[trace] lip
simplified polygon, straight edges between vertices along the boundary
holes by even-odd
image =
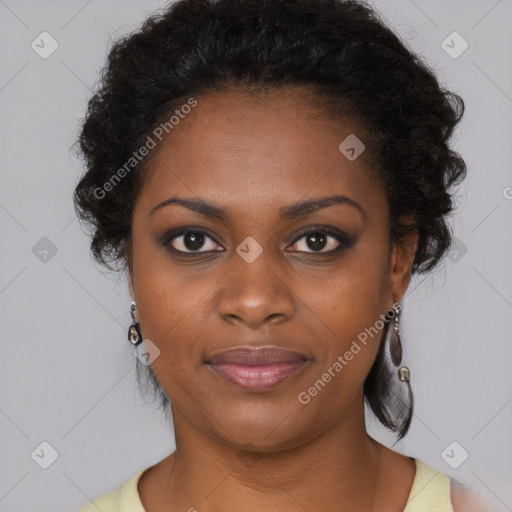
[[[309,362],[309,358],[301,353],[274,346],[266,346],[256,347],[244,346],[214,353],[209,357],[206,363],[215,374],[242,389],[247,391],[260,392],[270,390],[297,373]]]

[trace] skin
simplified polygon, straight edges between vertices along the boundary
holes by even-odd
[[[205,512],[240,508],[246,512],[267,511],[339,510],[393,512],[404,510],[416,472],[414,461],[376,442],[365,431],[362,385],[375,359],[382,332],[375,336],[306,406],[298,401],[298,394],[308,390],[348,349],[360,333],[371,326],[407,291],[417,242],[416,233],[399,245],[390,242],[388,202],[383,188],[363,154],[351,162],[337,148],[351,132],[364,141],[364,131],[352,122],[332,120],[302,88],[279,89],[257,97],[240,91],[214,92],[197,98],[199,103],[154,150],[133,214],[131,243],[128,255],[130,292],[135,301],[143,338],[151,340],[161,351],[151,367],[171,400],[177,451],[142,474],[137,489],[147,512],[194,510]],[[212,373],[203,361],[214,351],[247,344],[254,346],[272,344],[307,354],[311,361],[298,373],[269,392],[257,393],[241,390]],[[192,257],[175,254],[159,240],[173,228],[203,226],[211,233]],[[279,219],[280,209],[285,205],[336,194],[347,196],[364,210],[339,203],[292,219]],[[150,215],[152,208],[172,196],[203,199],[227,210],[231,217],[223,222],[172,203]],[[341,244],[329,234],[324,249],[309,246],[305,228],[333,227],[353,238],[353,243],[328,256],[327,253]],[[249,264],[235,249],[250,235],[262,247],[262,253]],[[171,243],[175,249],[191,253],[180,234]],[[205,256],[197,255],[198,251],[214,251]]]

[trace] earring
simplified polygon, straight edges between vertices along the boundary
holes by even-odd
[[[402,360],[402,347],[400,337],[399,320],[399,316],[401,312],[401,306],[399,302],[393,303],[393,310],[394,324],[390,335],[388,338],[388,346],[391,359],[395,367],[399,367]],[[398,374],[399,380],[408,382],[410,379],[410,370],[404,366],[398,369]]]
[[[139,345],[142,341],[142,336],[139,324],[136,320],[135,314],[136,306],[135,301],[132,301],[131,306],[131,310],[130,310],[133,323],[130,326],[128,332],[128,340],[135,346]]]

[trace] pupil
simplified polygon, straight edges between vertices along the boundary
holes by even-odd
[[[322,233],[318,232],[315,232],[308,235],[307,240],[308,245],[311,249],[318,250],[323,249],[325,246],[326,238]]]
[[[188,232],[184,238],[184,243],[188,250],[195,250],[200,249],[204,242],[204,235],[200,233],[192,232]]]

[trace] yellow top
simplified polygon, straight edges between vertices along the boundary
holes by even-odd
[[[450,498],[450,477],[431,468],[417,459],[413,459],[416,464],[416,473],[406,507],[403,512],[454,512]],[[100,497],[76,512],[147,512],[142,505],[137,488],[138,481],[143,472],[150,468],[145,468],[117,489]]]

